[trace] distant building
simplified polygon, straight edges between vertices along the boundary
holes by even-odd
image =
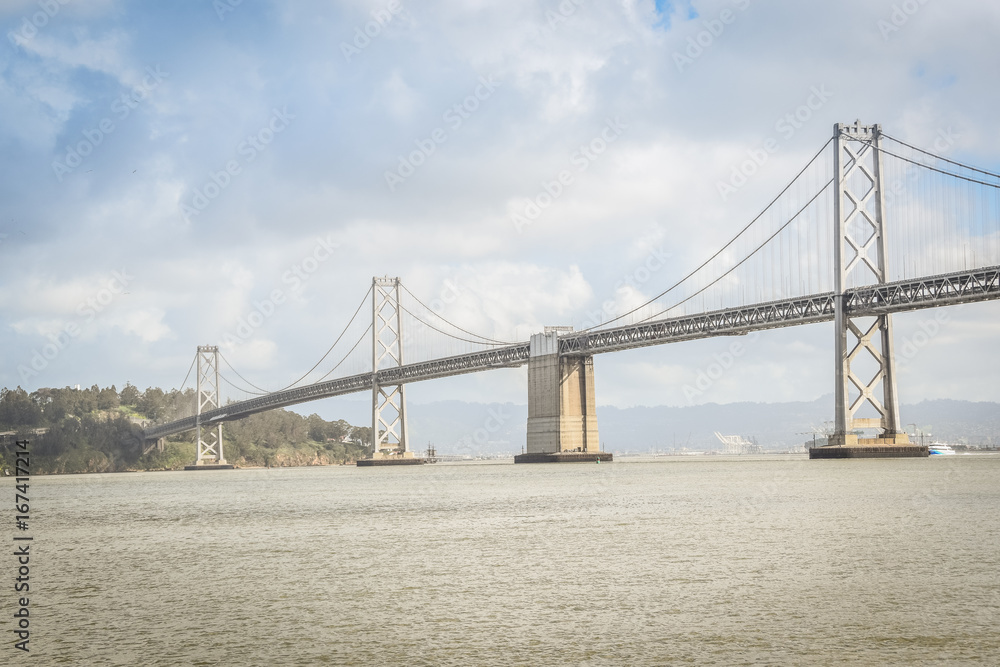
[[[746,439],[739,435],[723,435],[717,431],[713,433],[724,446],[724,453],[737,455],[748,454],[758,454],[763,453],[763,449],[755,440],[751,441]]]

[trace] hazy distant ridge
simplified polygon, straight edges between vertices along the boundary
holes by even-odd
[[[661,406],[622,408],[606,406],[598,408],[599,429],[603,448],[610,451],[642,451],[687,447],[691,449],[716,449],[720,447],[712,431],[755,437],[764,448],[788,448],[805,442],[813,428],[822,429],[833,416],[833,401],[830,395],[810,402],[709,404],[680,407]],[[413,449],[423,449],[431,441],[442,454],[519,452],[525,441],[527,410],[526,405],[466,403],[458,400],[411,405],[408,414]],[[954,443],[1000,444],[1000,403],[960,401],[941,399],[900,406],[905,430],[912,432],[914,423],[934,438]]]

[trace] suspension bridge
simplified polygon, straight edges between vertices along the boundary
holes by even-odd
[[[832,137],[763,210],[706,260],[651,299],[621,304],[620,314],[578,332],[554,326],[521,342],[505,341],[460,327],[412,294],[398,278],[376,277],[349,322],[313,369],[285,388],[269,392],[249,382],[230,365],[217,346],[199,346],[194,362],[197,401],[192,416],[149,427],[143,434],[148,442],[189,430],[197,431],[197,465],[225,465],[221,422],[320,399],[360,392],[372,394],[372,431],[376,455],[412,457],[408,439],[405,390],[408,383],[500,368],[528,366],[528,423],[525,461],[572,453],[600,458],[594,386],[593,355],[642,347],[828,321],[834,321],[834,430],[829,447],[881,456],[894,447],[916,456],[900,423],[893,347],[892,314],[1000,298],[1000,175],[938,155],[856,122],[835,125]],[[250,396],[222,404],[221,381]],[[862,429],[875,429],[874,438],[858,437]],[[331,368],[315,379],[330,358]]]

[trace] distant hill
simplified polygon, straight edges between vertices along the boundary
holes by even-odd
[[[597,408],[602,448],[611,451],[645,452],[685,447],[692,450],[722,449],[712,431],[755,438],[766,449],[789,449],[802,445],[814,429],[822,431],[833,417],[833,398],[828,395],[811,402],[710,404],[682,407],[663,406],[620,408],[606,406]],[[487,404],[445,401],[426,404],[411,404],[407,412],[412,449],[423,450],[430,441],[441,454],[483,455],[520,452],[526,438],[527,405]],[[932,400],[900,407],[904,429],[912,433],[914,422],[921,431],[945,442],[1000,446],[1000,403],[945,400]]]

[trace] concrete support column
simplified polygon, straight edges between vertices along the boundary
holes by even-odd
[[[593,362],[592,356],[560,357],[558,351],[558,333],[535,334],[531,338],[531,351],[528,366],[528,397],[527,454],[569,452],[598,452],[600,448],[597,422]]]

